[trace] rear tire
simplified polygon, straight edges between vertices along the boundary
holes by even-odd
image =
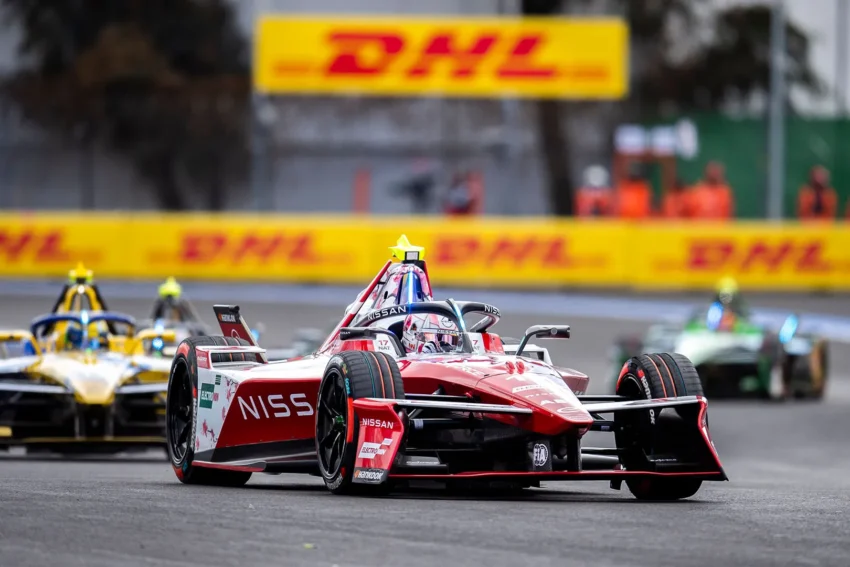
[[[698,373],[688,358],[680,354],[661,353],[636,356],[628,360],[623,366],[617,383],[616,394],[639,400],[704,395]],[[648,465],[647,456],[672,452],[687,453],[688,448],[680,433],[683,422],[677,408],[667,408],[660,411],[650,410],[646,412],[621,412],[615,415],[614,422],[624,428],[615,433],[617,447],[623,451],[620,457],[621,465],[627,470],[647,470]],[[629,479],[626,483],[631,493],[640,500],[666,501],[683,499],[695,495],[703,481],[686,478],[664,477]]]
[[[350,416],[348,412],[349,402],[357,399],[370,397],[404,399],[403,381],[396,361],[385,353],[369,351],[346,351],[333,356],[327,365],[319,390],[316,426],[316,447],[320,472],[327,488],[334,494],[360,493],[383,494],[390,488],[386,483],[373,485],[352,483],[355,460],[359,437],[359,422],[356,413]]]
[[[251,346],[248,342],[240,338],[217,336],[188,337],[178,346],[169,377],[166,407],[166,435],[168,456],[175,474],[182,483],[189,484],[236,487],[244,485],[250,478],[252,473],[248,472],[213,469],[193,465],[196,434],[196,416],[198,380],[196,346]]]

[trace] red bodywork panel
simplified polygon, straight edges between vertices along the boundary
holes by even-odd
[[[593,420],[560,376],[552,373],[543,374],[549,367],[542,362],[521,359],[514,363],[511,356],[464,354],[401,359],[398,362],[407,393],[430,394],[441,387],[446,394],[479,398],[484,403],[515,405],[535,409],[530,416],[493,415],[492,419],[545,435],[555,435],[574,428],[583,436]],[[299,359],[298,365],[307,364],[309,377],[288,377],[284,371],[289,363],[285,362],[258,366],[243,371],[248,378],[238,384],[235,392],[226,392],[232,398],[216,446],[223,447],[299,439],[312,439],[315,434],[315,407],[320,381],[330,356],[318,356],[311,359]],[[281,370],[280,378],[274,377],[277,367]],[[361,341],[346,341],[355,344]]]
[[[315,402],[318,391],[318,381],[314,379],[299,379],[271,380],[247,380],[239,384],[233,396],[217,442],[217,447],[227,447],[253,443],[263,443],[301,439],[312,439],[315,435]]]

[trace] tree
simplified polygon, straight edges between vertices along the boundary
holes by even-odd
[[[617,0],[617,4],[630,29],[632,72],[629,98],[621,104],[622,113],[634,122],[674,112],[721,110],[732,100],[748,98],[757,93],[767,93],[770,82],[770,32],[771,10],[767,5],[751,5],[735,7],[713,14],[708,18],[698,15],[709,6],[708,0]],[[551,202],[556,215],[572,215],[573,190],[569,168],[569,140],[561,131],[569,112],[577,104],[555,101],[539,101],[538,106],[539,129],[549,180]],[[786,79],[788,87],[801,87],[813,93],[822,92],[821,84],[809,65],[810,43],[805,33],[792,23],[787,22],[787,60]],[[522,12],[527,15],[552,15],[584,9],[599,4],[599,0],[522,0]]]
[[[184,177],[205,188],[209,208],[223,208],[225,178],[243,173],[247,102],[251,93],[247,44],[238,32],[230,4],[221,0],[2,0],[7,18],[24,30],[18,53],[32,64],[3,83],[3,89],[29,118],[46,129],[107,147],[128,159],[153,186],[160,205],[169,210],[187,209],[190,199]]]

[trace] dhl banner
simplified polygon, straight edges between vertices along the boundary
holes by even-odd
[[[557,18],[401,18],[381,16],[369,17],[273,17],[260,18],[256,35],[254,81],[256,90],[268,94],[359,94],[403,96],[493,97],[502,96],[575,99],[618,99],[628,94],[628,28],[622,20],[610,18],[561,19]]]
[[[560,288],[570,286],[601,286],[646,289],[699,289],[713,286],[720,277],[735,276],[742,288],[772,290],[850,290],[850,227],[840,226],[758,223],[722,224],[682,224],[506,218],[467,219],[403,218],[359,218],[347,216],[102,214],[4,214],[0,214],[0,277],[63,277],[82,260],[99,278],[158,279],[170,276],[191,280],[367,284],[390,254],[388,249],[404,232],[414,244],[425,247],[429,270],[436,286],[515,288]]]

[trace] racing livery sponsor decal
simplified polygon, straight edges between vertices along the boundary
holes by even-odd
[[[543,389],[541,386],[537,385],[526,385],[524,386],[519,386],[512,388],[512,393],[517,393],[526,391]]]
[[[389,421],[372,418],[361,418],[361,426],[366,427],[376,427],[390,429],[394,429],[395,425],[393,422]]]
[[[367,316],[367,320],[372,321],[380,318],[387,317],[395,315],[400,315],[407,314],[408,310],[406,305],[400,305],[398,306],[393,306],[373,311]]]
[[[525,18],[520,22],[504,22],[496,18],[374,18],[304,18],[271,16],[260,19],[257,31],[257,52],[255,84],[259,91],[269,93],[325,93],[356,92],[386,95],[420,96],[432,92],[443,96],[490,97],[508,93],[512,96],[542,98],[619,98],[626,94],[627,29],[623,21],[612,18],[584,20]]]
[[[640,375],[640,381],[643,387],[646,399],[653,399],[649,385],[646,377],[642,372]],[[650,423],[654,425],[656,421],[655,420],[655,412],[654,408],[649,410]]]
[[[214,385],[209,383],[203,383],[200,390],[199,395],[199,404],[200,408],[211,409],[213,404],[214,389]]]
[[[315,380],[287,378],[278,380],[262,379],[228,382],[224,400],[225,408],[218,412],[222,421],[218,447],[311,438],[315,435],[315,400],[317,396],[319,381]],[[279,421],[281,425],[271,426]]]
[[[356,483],[375,484],[379,484],[383,482],[388,473],[386,470],[367,468],[355,468],[352,482]]]
[[[383,455],[387,453],[385,447],[392,445],[392,438],[386,438],[380,443],[362,442],[358,458],[366,459],[370,460],[374,459],[376,455]]]
[[[289,404],[281,394],[269,394],[265,396],[249,396],[243,397],[237,394],[237,400],[243,419],[255,419],[286,418],[292,415],[303,416],[309,416],[314,415],[314,407],[306,400],[307,396],[303,393],[294,393],[289,395]],[[294,414],[290,407],[290,405],[295,409]]]
[[[201,351],[196,351],[196,356],[197,364],[199,368],[210,369],[209,355],[205,352]]]

